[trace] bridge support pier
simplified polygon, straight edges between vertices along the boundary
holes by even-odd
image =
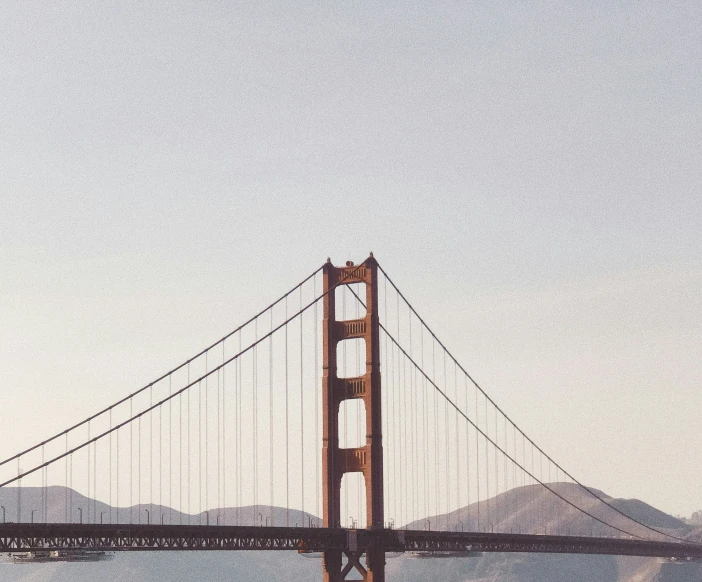
[[[385,582],[385,553],[384,548],[373,548],[368,550],[366,558],[368,573],[366,580],[372,582]]]
[[[342,582],[341,574],[343,561],[342,558],[342,550],[328,550],[323,553],[323,562],[324,582]]]
[[[361,574],[364,580],[368,582],[385,582],[385,552],[383,548],[372,548],[366,551],[366,558],[365,567],[361,562],[364,551],[338,550],[329,550],[324,552],[323,559],[324,582],[342,582],[346,579],[346,575],[354,570]],[[347,559],[347,563],[343,566],[343,558],[345,555]]]
[[[365,477],[367,528],[380,530],[384,528],[382,426],[378,292],[378,266],[372,255],[361,264],[356,266],[349,262],[345,267],[334,267],[329,260],[323,268],[324,286],[323,354],[323,445],[322,458],[323,484],[323,518],[325,527],[341,528],[341,483],[344,473],[359,472]],[[341,582],[354,569],[362,575],[364,581],[385,582],[385,552],[383,546],[366,548],[365,567],[361,562],[362,554],[355,546],[355,536],[349,535],[348,548],[324,552],[324,582]],[[349,399],[359,399],[364,402],[366,414],[366,441],[364,447],[339,449],[339,414],[341,402]],[[366,363],[365,374],[356,378],[338,378],[337,373],[337,346],[341,341],[358,338],[365,340]],[[336,320],[335,293],[337,288],[350,284],[365,284],[366,315],[362,319],[341,321]]]

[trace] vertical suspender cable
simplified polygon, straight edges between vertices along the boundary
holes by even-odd
[[[477,500],[477,526],[476,531],[480,532],[480,457],[479,452],[480,448],[479,437],[479,433],[476,427],[475,433],[476,433],[476,446],[475,448],[476,454]],[[475,420],[476,426],[479,426],[478,405],[478,397],[477,388],[475,388]]]
[[[545,509],[544,504],[540,501],[539,505],[540,517],[541,525],[543,525],[545,530]],[[539,454],[539,462],[540,466],[539,473],[539,481],[544,482],[543,471],[543,455]],[[539,492],[539,498],[541,501],[541,489]]]
[[[438,395],[434,390],[433,398],[429,397],[427,404],[428,424],[432,428],[428,433],[428,439],[427,446],[432,448],[431,454],[434,460],[432,470],[434,477],[434,481],[432,485],[434,492],[434,507],[433,512],[437,517],[441,512],[440,489],[440,477],[441,473],[440,466],[439,443],[439,430],[440,426],[438,420]],[[431,376],[434,382],[438,382],[436,362],[436,344],[432,337],[431,344]]]
[[[163,406],[159,406],[158,409],[158,497],[159,511],[163,506]]]
[[[142,460],[141,449],[142,442],[141,433],[141,426],[142,418],[143,417],[139,416],[138,421],[138,448],[137,471],[138,475],[137,496],[137,501],[140,506],[142,502],[141,491],[141,486],[142,482],[141,477],[141,458]],[[138,510],[138,523],[141,524],[141,512],[142,511]]]
[[[21,479],[17,479],[17,516],[16,520],[18,524],[22,522],[21,511]],[[17,462],[17,474],[18,476],[22,474],[21,461],[21,457],[18,457]]]
[[[302,517],[303,523],[305,518],[305,457],[304,434],[304,362],[303,339],[303,315],[301,312],[300,317],[300,399],[301,455],[301,503]],[[301,285],[300,290],[300,312],[303,308],[303,288]]]
[[[222,512],[221,510],[227,507],[226,498],[226,423],[225,413],[226,409],[225,403],[226,391],[226,366],[221,369],[221,416],[219,411],[220,397],[219,384],[218,387],[218,491],[219,489],[219,479],[221,474],[222,489],[218,493],[218,506],[222,515],[222,525],[226,525],[226,511]],[[225,341],[222,341],[222,362],[226,362]],[[221,453],[220,450],[220,443],[221,445]]]
[[[130,520],[130,524],[133,523],[133,509],[134,505],[133,500],[133,437],[133,432],[134,423],[130,423],[130,450],[129,454],[130,464],[130,471],[129,475],[130,485],[130,507],[129,512]],[[133,417],[133,398],[130,398],[130,418]]]
[[[419,518],[417,508],[417,495],[416,491],[417,487],[418,477],[415,442],[415,429],[414,380],[415,376],[414,372],[414,368],[410,365],[410,381],[409,398],[410,438],[409,444],[411,453],[411,469],[412,473],[410,482],[411,486],[412,516],[413,522]],[[413,352],[411,312],[408,311],[409,352],[411,357]],[[407,469],[410,470],[410,465]]]
[[[488,403],[487,398],[484,399],[485,423],[485,468],[486,490],[486,532],[489,531],[491,520],[490,513],[491,509],[490,482],[489,453],[489,427],[490,425],[488,417]]]
[[[187,483],[186,487],[187,507],[187,519],[188,525],[191,525],[191,456],[190,452],[191,438],[191,396],[192,390],[186,390],[187,400],[186,425],[187,435],[186,455],[187,459]],[[190,383],[190,364],[188,364],[188,386]]]
[[[183,492],[184,488],[183,483],[183,433],[182,429],[183,413],[182,393],[178,396],[179,402],[179,412],[178,416],[179,430],[179,435],[178,444],[179,448],[178,455],[179,483],[178,489],[179,497],[179,524],[183,525]]]
[[[47,523],[48,521],[46,513],[47,505],[47,467],[44,467],[42,474],[42,501],[41,514],[43,523]],[[45,454],[44,445],[42,445],[41,450],[41,454],[42,466],[45,461]]]
[[[95,523],[97,523],[97,495],[98,497],[97,489],[98,483],[97,474],[98,476],[97,467],[97,450],[98,444],[96,441],[93,445],[93,488],[94,492],[93,499],[93,514]]]
[[[405,435],[405,424],[406,420],[404,412],[404,399],[405,393],[403,379],[403,360],[400,355],[399,350],[395,345],[397,356],[394,363],[397,370],[397,406],[398,442],[402,442],[402,446],[398,446],[398,456],[397,479],[398,483],[405,484],[404,475],[404,459],[406,455],[405,446],[407,442]],[[403,487],[398,490],[399,496],[398,502],[399,508],[399,524],[405,526],[408,522],[405,503],[406,487]],[[396,333],[399,340],[400,337],[399,298],[396,294],[395,312],[396,324]]]
[[[202,442],[202,381],[198,381],[197,400],[197,406],[198,410],[197,417],[198,447],[198,451],[197,455],[198,467],[197,483],[198,487],[198,523],[202,526],[203,498],[203,490],[202,486],[203,476],[202,463],[203,465]],[[205,358],[207,361],[207,351],[205,354]]]
[[[404,523],[408,524],[413,521],[411,513],[410,484],[410,477],[408,469],[410,452],[409,427],[409,409],[408,405],[409,391],[407,385],[407,375],[406,368],[407,362],[406,358],[402,358],[401,372],[402,394],[401,408],[402,408],[403,431],[404,439],[401,453],[403,457],[401,469],[401,481],[405,486],[403,487],[404,493],[403,497]]]
[[[448,430],[449,432],[448,411],[448,400],[444,397],[444,434],[446,438],[446,514],[446,529],[449,529],[448,521],[450,508],[449,503],[451,495],[449,489],[450,485],[449,472],[449,437]],[[446,373],[446,353],[444,350],[444,384],[446,387],[446,391],[448,394],[448,377]]]
[[[204,430],[205,450],[205,464],[204,479],[205,485],[204,496],[205,498],[204,509],[209,511],[209,413],[209,400],[208,396],[209,390],[209,381],[208,352],[205,352],[205,364],[206,368],[205,389],[205,405],[204,410],[205,426]]]
[[[112,432],[110,432],[109,437],[109,467],[108,474],[109,478],[108,493],[109,503],[108,501],[109,509],[109,520],[112,524],[112,485],[113,481],[112,474],[113,461],[112,448],[112,443],[113,439]],[[112,428],[112,409],[109,412],[109,425],[110,431]],[[117,450],[117,461],[119,457],[119,450]],[[117,433],[117,439],[119,434],[119,430]],[[119,505],[118,503],[114,504],[118,507]]]
[[[508,490],[508,460],[506,455],[503,455],[504,468],[503,477],[504,481],[503,488],[503,492],[506,494]],[[508,451],[508,444],[507,423],[506,418],[503,418],[504,432],[504,450]],[[504,509],[505,527],[506,529],[507,517],[507,505],[506,503],[507,499],[505,496],[503,505]]]
[[[90,520],[90,511],[91,483],[90,479],[91,473],[91,463],[90,452],[91,446],[90,444],[86,447],[87,455],[87,515],[86,520],[89,524]],[[88,441],[90,441],[91,433],[91,421],[88,421],[87,425],[87,429]]]
[[[149,504],[153,507],[153,415],[154,417],[153,411],[149,413],[149,487]],[[153,406],[153,384],[149,389],[150,407]]]
[[[526,468],[528,465],[528,459],[527,452],[526,448],[527,440],[524,434],[522,433],[523,466],[524,468],[522,471],[522,478],[523,488],[532,483],[531,482],[531,477],[527,473]],[[533,508],[533,503],[529,503],[527,516],[531,523],[529,525],[529,532],[533,531],[532,529],[534,521]],[[533,460],[532,462],[532,475],[536,475],[533,469]]]
[[[269,439],[269,500],[271,507],[275,507],[274,498],[274,433],[273,394],[273,329],[273,309],[271,306],[270,313],[270,324],[269,349]],[[271,509],[271,526],[274,526],[273,521],[274,513]]]
[[[318,355],[318,302],[315,302],[314,307],[314,364],[315,374],[314,378],[315,392],[315,445],[320,444],[319,433],[319,388],[320,380],[319,376]],[[315,512],[317,516],[321,515],[320,492],[320,486],[321,482],[320,475],[320,457],[319,453],[315,453],[315,487],[316,495]],[[313,279],[313,296],[317,298],[316,289],[316,276]]]
[[[439,436],[438,405],[438,393],[434,390],[433,416],[434,420],[433,438],[434,450],[435,498],[435,507],[434,511],[435,515],[441,514],[440,503],[440,473]],[[432,377],[438,380],[436,372],[436,344],[434,340],[432,343]]]
[[[512,488],[515,493],[512,497],[514,498],[514,510],[511,515],[517,517],[519,508],[517,504],[518,498],[516,494],[517,486],[517,463],[512,463]],[[517,457],[517,427],[512,424],[512,441],[514,444],[514,449],[513,456],[516,461]]]
[[[395,434],[394,438],[395,448],[393,455],[393,463],[395,463],[395,486],[393,491],[395,510],[395,520],[399,528],[405,524],[403,511],[402,490],[400,487],[402,470],[402,448],[399,443],[404,442],[401,437],[402,433],[402,416],[400,407],[402,391],[402,384],[400,374],[400,355],[396,345],[391,343],[393,378],[394,385],[393,396],[394,401],[393,406],[395,421]]]
[[[422,457],[423,479],[422,489],[423,493],[423,509],[422,513],[425,518],[429,515],[428,502],[429,497],[427,483],[427,465],[428,461],[427,454],[427,433],[426,410],[426,405],[427,387],[426,380],[422,377],[422,392],[421,390],[422,398],[421,412],[422,416]],[[423,327],[420,325],[420,356],[421,368],[424,369],[424,342]]]
[[[289,527],[290,508],[289,499],[289,390],[288,345],[288,325],[285,325],[285,435],[286,461],[285,465],[286,469],[286,527]],[[285,314],[286,322],[288,319],[288,299],[286,294],[285,303]]]
[[[172,375],[170,373],[169,378],[168,426],[169,427],[168,446],[169,453],[168,451],[169,462],[168,469],[169,477],[168,481],[169,485],[169,525],[173,524],[172,517],[173,504],[172,495],[173,466],[172,445],[172,401],[170,397],[172,394]]]
[[[74,497],[73,492],[74,494],[73,487],[73,452],[69,457],[69,468],[70,472],[69,477],[69,511],[72,520],[73,512],[73,501]],[[21,482],[18,484],[20,493],[21,493]],[[20,508],[21,511],[21,505]]]
[[[534,499],[532,512],[532,516],[533,528],[532,533],[538,533],[538,520],[539,522],[538,507],[539,499],[537,494],[535,492]],[[535,467],[534,454],[534,446],[531,442],[531,471],[532,475],[536,475]],[[533,488],[536,492],[536,487]],[[536,482],[533,484],[536,485]],[[541,481],[541,475],[540,478]]]
[[[241,358],[237,359],[238,367],[238,412],[237,429],[238,433],[237,444],[237,462],[238,466],[237,473],[237,486],[238,494],[237,517],[237,524],[239,525],[241,518],[241,511],[240,509],[243,504],[243,412],[243,395],[244,391],[243,378],[243,363]],[[241,351],[242,345],[242,335],[240,331],[239,338],[239,351]]]
[[[497,447],[493,446],[494,451],[495,467],[495,487],[494,510],[494,518],[495,523],[499,523],[499,509],[498,505],[499,483],[499,466],[498,451]],[[495,414],[495,436],[494,440],[497,444],[499,439],[498,420],[498,415],[496,407],[494,408]]]
[[[459,472],[460,464],[459,459],[461,458],[461,454],[459,428],[459,422],[457,410],[454,409],[455,440],[456,448],[455,460],[456,470],[456,511],[461,507],[460,500],[460,493],[461,489],[460,482],[460,470]],[[454,362],[454,398],[457,405],[459,401],[458,392],[458,383],[457,366]]]
[[[229,424],[227,421],[227,369],[225,366],[222,370],[222,454],[221,458],[222,484],[222,500],[220,507],[227,508],[227,424]],[[227,355],[225,349],[225,342],[222,340],[222,363],[227,362]],[[227,513],[225,509],[222,515],[222,525],[227,525]]]
[[[115,462],[116,466],[116,498],[115,502],[116,510],[116,522],[120,524],[120,501],[119,503],[120,495],[120,471],[119,467],[120,455],[120,430],[118,430],[115,437],[116,443],[116,458]],[[111,492],[110,494],[110,501],[109,518],[111,524],[112,522]],[[110,492],[111,490],[112,478],[110,473]],[[110,469],[112,465],[112,459],[110,459]],[[110,416],[110,424],[112,422]]]
[[[253,452],[253,487],[254,503],[253,508],[254,510],[252,523],[256,524],[256,520],[258,509],[258,410],[257,406],[258,392],[258,346],[255,344],[252,352],[253,366],[253,386],[252,390],[253,406],[253,437],[254,441]],[[258,319],[254,320],[255,338],[256,344],[258,340]]]
[[[236,481],[235,495],[236,501],[236,526],[240,525],[241,489],[241,466],[240,461],[241,439],[241,381],[241,357],[235,361],[235,418],[236,422],[235,431],[235,463],[236,469],[235,473]],[[242,335],[239,331],[239,352],[241,352],[242,346]]]
[[[466,473],[467,495],[467,507],[471,507],[471,483],[472,475],[470,469],[470,427],[466,422]],[[467,378],[465,378],[465,411],[467,416],[469,413],[469,405],[468,382]],[[467,518],[470,519],[470,510],[467,514]],[[470,531],[470,524],[466,524],[468,530]]]

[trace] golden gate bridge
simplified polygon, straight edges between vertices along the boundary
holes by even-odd
[[[372,255],[362,263],[335,267],[329,260],[270,305],[218,341],[150,383],[57,434],[0,461],[1,551],[54,553],[124,551],[229,550],[289,550],[321,553],[323,580],[337,582],[353,575],[377,582],[384,580],[387,553],[411,552],[427,556],[465,556],[480,552],[541,552],[654,556],[678,559],[702,559],[702,545],[660,525],[652,525],[597,490],[586,487],[534,442],[483,390],[437,336]]]

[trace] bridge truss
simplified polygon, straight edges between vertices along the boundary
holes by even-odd
[[[146,551],[173,551],[246,550],[269,551],[293,550],[302,553],[321,553],[332,550],[347,551],[361,555],[373,548],[380,547],[391,553],[420,552],[429,554],[470,555],[479,552],[512,552],[590,554],[654,557],[677,559],[702,559],[702,545],[691,543],[655,542],[649,540],[552,535],[511,534],[470,532],[436,532],[416,530],[364,529],[359,530],[299,527],[142,525],[114,524],[4,524],[1,529],[0,552],[22,552],[43,550]]]

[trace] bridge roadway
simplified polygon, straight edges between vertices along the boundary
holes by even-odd
[[[632,539],[568,536],[462,532],[444,532],[388,529],[380,530],[285,527],[106,524],[48,524],[0,523],[0,552],[23,552],[35,550],[166,551],[219,550],[295,550],[301,552],[319,552],[332,549],[349,549],[360,551],[380,545],[388,552],[411,552],[427,556],[454,553],[458,555],[474,552],[509,552],[597,554],[659,557],[675,559],[702,559],[702,544],[662,542]]]

